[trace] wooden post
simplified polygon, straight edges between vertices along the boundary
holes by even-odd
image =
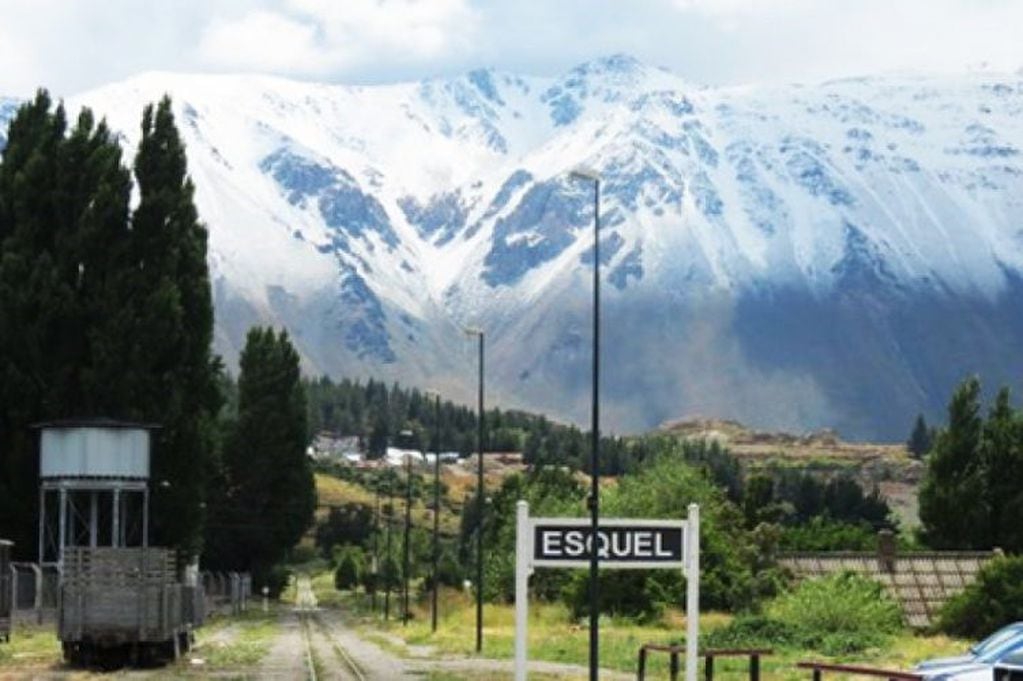
[[[751,655],[749,663],[749,669],[750,681],[759,681],[760,677],[760,655],[755,653]]]
[[[637,681],[645,681],[645,671],[647,654],[647,650],[645,646],[641,646],[639,651],[637,675]]]
[[[670,677],[671,681],[678,681],[679,667],[678,650],[672,649],[670,653]]]
[[[705,681],[712,681],[714,673],[714,655],[707,655],[705,658]]]

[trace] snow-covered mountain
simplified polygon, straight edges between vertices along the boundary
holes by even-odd
[[[89,105],[135,144],[142,106],[169,91],[185,138],[201,216],[209,226],[219,351],[233,360],[251,323],[287,325],[310,372],[392,379],[470,400],[477,367],[463,324],[486,329],[489,400],[587,422],[593,252],[592,186],[568,176],[580,164],[600,170],[604,423],[622,432],[694,412],[787,429],[833,426],[852,437],[903,437],[918,410],[938,418],[954,383],[974,371],[992,385],[1023,377],[1023,128],[1023,75],[851,78],[819,84],[709,89],[619,55],[588,62],[553,80],[480,69],[457,78],[368,87],[310,84],[269,77],[147,74],[74,97],[68,106]]]

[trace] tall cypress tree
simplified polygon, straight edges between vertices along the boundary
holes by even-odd
[[[53,110],[49,96],[42,90],[34,100],[24,105],[12,121],[0,166],[0,525],[17,540],[20,555],[30,556],[35,542],[38,482],[36,448],[29,427],[35,421],[54,418],[96,416],[156,421],[165,425],[155,446],[154,479],[162,483],[154,497],[154,540],[195,553],[199,545],[203,481],[211,446],[211,416],[218,406],[217,361],[211,357],[212,309],[205,258],[206,234],[197,217],[182,144],[175,129],[169,99],[146,109],[136,169],[141,204],[130,216],[131,177],[113,133],[84,109],[69,132],[62,105]]]
[[[119,264],[118,254],[129,234],[127,227],[130,175],[122,164],[120,147],[104,122],[97,125],[90,110],[83,109],[69,135],[63,106],[51,112],[52,102],[43,90],[22,107],[12,122],[0,167],[0,524],[18,541],[20,556],[32,556],[37,508],[37,458],[29,424],[40,419],[98,415],[107,396],[117,392],[116,386],[95,383],[94,349],[108,318],[106,311],[118,307],[108,299]]]
[[[42,361],[54,344],[55,311],[69,304],[71,295],[60,276],[55,247],[55,181],[58,176],[58,151],[63,143],[66,126],[63,108],[51,113],[52,103],[46,91],[39,91],[34,100],[22,106],[10,124],[0,167],[0,526],[16,544],[15,551],[22,556],[32,555],[26,549],[35,545],[33,534],[38,481],[38,471],[29,424],[48,410],[51,366]]]
[[[213,309],[206,258],[207,231],[199,221],[194,202],[194,187],[188,176],[185,150],[175,125],[170,98],[164,97],[156,107],[147,106],[142,117],[142,135],[134,166],[140,201],[132,216],[131,307],[137,327],[129,351],[138,379],[133,391],[145,418],[162,424],[154,451],[153,478],[160,483],[153,497],[154,539],[161,544],[177,546],[194,555],[200,549],[205,489],[214,442],[214,417],[221,404],[217,384],[219,361],[210,351],[213,334]]]
[[[909,451],[914,458],[922,458],[930,449],[932,445],[932,434],[922,414],[918,414],[913,430],[907,443],[907,447]]]
[[[310,525],[315,507],[315,489],[310,465],[305,453],[307,432],[306,396],[300,379],[299,358],[286,333],[257,327],[249,331],[240,359],[240,374],[238,380],[238,416],[223,450],[222,484],[212,500],[215,517],[211,517],[207,537],[209,564],[225,569],[251,570],[258,581],[264,581],[271,567],[281,561]]]

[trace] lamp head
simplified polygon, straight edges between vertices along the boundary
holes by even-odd
[[[570,171],[570,177],[577,180],[584,180],[594,182],[599,182],[601,178],[599,172],[591,168],[583,166],[579,166]]]
[[[477,327],[463,327],[464,333],[469,336],[483,336],[484,332],[481,328]]]

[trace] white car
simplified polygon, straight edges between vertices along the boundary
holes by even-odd
[[[917,664],[914,670],[930,681],[992,681],[992,668],[997,664],[1020,658],[1023,654],[1023,622],[1016,622],[1001,629],[979,643],[971,647],[965,655],[928,660]]]

